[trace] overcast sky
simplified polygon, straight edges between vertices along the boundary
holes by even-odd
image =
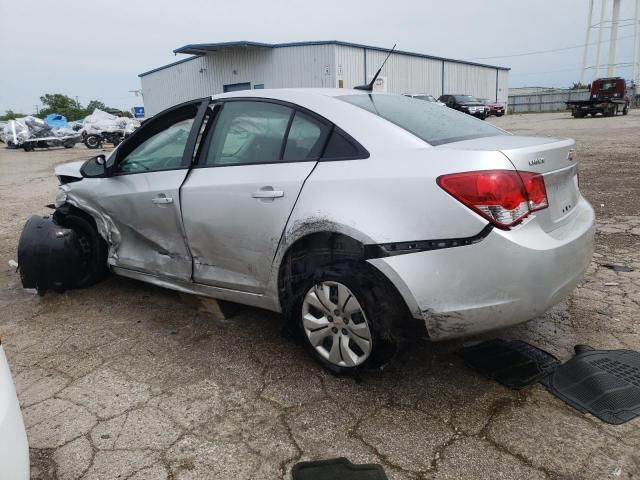
[[[371,0],[367,1],[323,0],[319,2],[284,0],[205,1],[201,0],[112,0],[97,2],[87,0],[23,1],[0,0],[0,113],[7,109],[31,114],[43,93],[61,93],[78,97],[82,105],[96,98],[113,107],[128,109],[141,101],[128,91],[140,88],[139,73],[185,57],[173,55],[172,50],[184,44],[241,40],[280,42],[315,40],[339,40],[385,47],[397,43],[398,49],[510,67],[510,86],[568,86],[579,79],[583,50],[579,48],[535,55],[498,58],[486,58],[583,45],[589,0],[541,0],[528,2],[509,0]],[[632,62],[633,27],[624,25],[619,29],[618,62]],[[635,0],[622,0],[621,20],[632,17]],[[631,67],[618,69],[618,74],[630,79]],[[603,59],[608,54],[608,43],[603,45]]]

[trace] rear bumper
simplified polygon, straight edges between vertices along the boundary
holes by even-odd
[[[483,240],[473,245],[374,259],[369,261],[393,282],[416,318],[424,319],[430,337],[435,340],[466,336],[522,323],[537,317],[568,295],[582,279],[592,257],[595,217],[593,210],[587,201],[581,198],[569,222],[549,233],[543,231],[534,215],[524,223],[511,231],[494,230]]]
[[[5,480],[29,480],[29,452],[27,438],[21,413],[15,391],[14,385],[2,346],[0,344],[0,479]]]

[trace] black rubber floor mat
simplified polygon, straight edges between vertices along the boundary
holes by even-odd
[[[587,412],[609,424],[622,424],[640,415],[640,352],[625,350],[594,350],[581,346],[576,349],[576,355],[542,382],[552,393],[581,412]]]
[[[388,480],[384,470],[381,465],[373,464],[365,464],[359,465],[351,463],[347,458],[336,458],[327,460],[303,462],[294,465],[292,472],[292,480]]]
[[[477,345],[461,349],[458,353],[463,359],[466,365],[488,378],[493,379],[506,386],[513,389],[520,389],[537,382],[550,374],[561,364],[553,355],[523,341],[517,340],[508,341],[500,339],[493,339]]]

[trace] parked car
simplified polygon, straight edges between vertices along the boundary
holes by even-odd
[[[154,116],[108,155],[56,167],[61,184],[52,218],[32,217],[23,230],[18,255],[23,286],[42,291],[86,287],[101,279],[107,267],[117,274],[173,289],[283,312],[288,324],[295,327],[311,353],[328,368],[340,372],[387,361],[394,348],[394,326],[417,319],[433,341],[461,337],[520,323],[538,316],[568,294],[581,279],[592,258],[595,212],[579,192],[573,140],[514,136],[495,127],[425,101],[404,96],[345,89],[282,89],[234,92],[184,103]]]
[[[499,117],[503,116],[505,112],[505,108],[504,104],[484,98],[477,99],[483,104],[488,107],[487,116],[495,115]]]
[[[1,341],[0,342],[0,479],[5,480],[27,480],[30,476],[29,449],[24,424],[11,374]]]
[[[443,103],[436,99],[433,95],[423,94],[403,94],[406,96],[421,100],[428,101],[436,104],[444,107],[444,103]]]
[[[488,116],[488,107],[474,97],[469,95],[442,95],[438,100],[451,108],[471,115],[483,120]]]

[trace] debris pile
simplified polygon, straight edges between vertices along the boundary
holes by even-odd
[[[100,134],[104,132],[112,133],[117,132],[127,136],[140,126],[139,122],[130,118],[113,115],[99,109],[95,109],[91,115],[85,117],[81,131],[82,133],[87,135],[94,134]]]
[[[64,146],[68,148],[72,147],[81,140],[80,135],[72,129],[62,115],[54,114],[47,117],[55,117],[52,124],[44,120],[31,116],[10,120],[7,122],[2,131],[2,140],[10,148],[18,148],[22,147],[26,150],[31,150],[34,148],[47,148],[53,146]]]

